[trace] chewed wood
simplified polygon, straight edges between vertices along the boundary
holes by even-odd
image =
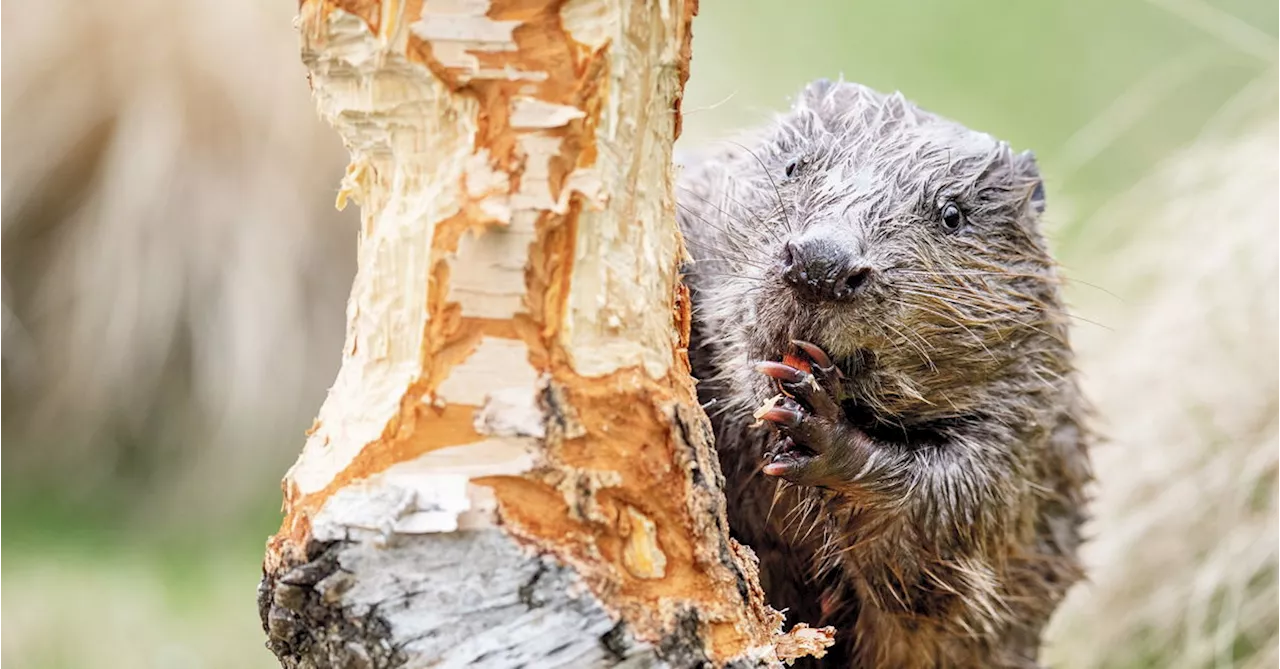
[[[730,538],[709,422],[699,408],[687,358],[689,301],[678,275],[680,248],[670,165],[696,1],[506,0],[444,4],[309,0],[300,6],[302,49],[319,111],[341,135],[352,156],[338,200],[361,205],[359,270],[352,290],[342,368],[285,483],[285,520],[268,545],[260,603],[273,650],[286,666],[360,665],[616,666],[655,656],[673,666],[774,664],[782,617],[764,604],[752,554]],[[291,574],[318,570],[317,564],[338,565],[321,586],[297,593]],[[821,652],[823,636],[809,631],[786,652]]]

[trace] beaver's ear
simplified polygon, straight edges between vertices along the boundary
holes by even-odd
[[[862,86],[839,79],[833,80],[824,78],[813,81],[802,90],[795,104],[795,109],[807,111],[825,128],[833,131],[848,123],[849,114],[867,95],[867,90]]]
[[[801,92],[796,103],[796,107],[804,107],[819,113],[824,106],[827,98],[836,85],[831,79],[821,78],[808,84]]]
[[[1033,152],[1028,150],[1023,152],[1015,157],[1016,172],[1020,182],[1027,185],[1029,202],[1037,213],[1043,213],[1045,206],[1045,193],[1043,181]]]

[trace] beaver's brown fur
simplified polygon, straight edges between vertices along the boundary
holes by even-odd
[[[1014,154],[1005,143],[856,84],[823,80],[806,87],[793,109],[768,128],[684,168],[679,184],[680,221],[693,258],[688,271],[695,312],[692,355],[701,393],[715,426],[733,531],[759,555],[764,588],[790,621],[838,627],[837,645],[822,666],[885,667],[1036,667],[1041,630],[1069,587],[1082,577],[1076,555],[1086,508],[1082,488],[1090,479],[1084,402],[1078,390],[1056,268],[1037,226],[1045,200],[1038,170],[1030,154]],[[753,412],[778,391],[778,378],[790,396],[754,428]],[[795,253],[809,248],[805,266]]]

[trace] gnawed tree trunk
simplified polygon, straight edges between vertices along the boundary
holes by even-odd
[[[299,11],[304,56],[320,111],[342,135],[353,156],[338,199],[362,205],[358,272],[348,306],[348,331],[341,369],[296,464],[284,479],[286,520],[268,545],[258,603],[271,648],[287,667],[487,666],[748,665],[768,664],[823,643],[819,634],[778,636],[781,618],[764,604],[750,553],[729,538],[709,424],[696,402],[685,351],[690,302],[676,275],[681,243],[674,222],[669,150],[679,130],[678,105],[687,70],[694,0],[440,1],[306,0]]]

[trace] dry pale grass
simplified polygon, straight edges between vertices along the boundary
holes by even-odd
[[[90,498],[124,481],[157,488],[141,508],[181,508],[184,516],[234,511],[247,499],[262,500],[296,450],[339,360],[345,298],[354,269],[354,211],[340,219],[331,206],[345,156],[337,136],[318,119],[310,102],[289,3],[230,0],[216,4],[143,0],[109,3],[44,0],[5,3],[3,10],[3,159],[4,389],[11,403],[3,421],[9,481],[53,480]]]
[[[1272,122],[1228,142],[1202,142],[1147,179],[1091,223],[1093,266],[1088,273],[1122,299],[1099,298],[1083,287],[1075,297],[1092,305],[1085,313],[1111,330],[1083,325],[1077,331],[1087,391],[1098,407],[1101,428],[1110,440],[1094,451],[1098,483],[1087,556],[1092,582],[1075,590],[1053,624],[1051,658],[1062,667],[1275,667],[1277,662],[1277,526],[1278,300],[1277,131]]]

